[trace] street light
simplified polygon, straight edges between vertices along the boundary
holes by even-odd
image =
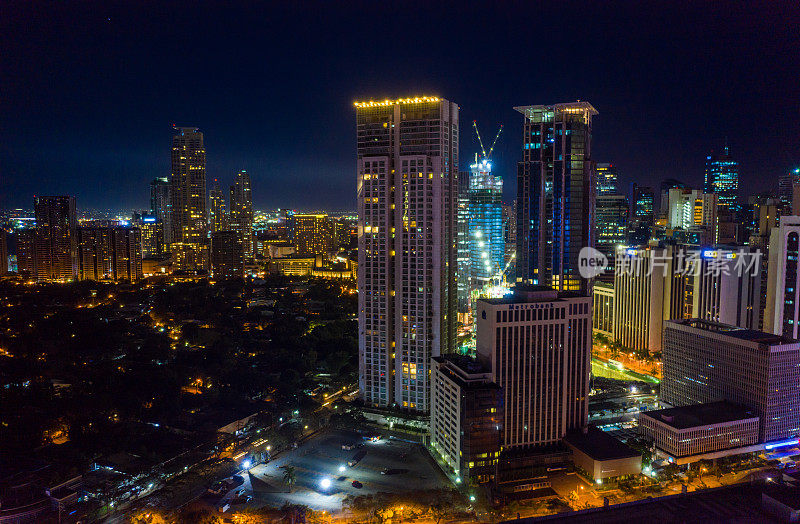
[[[345,465],[340,465],[338,469],[339,472],[344,472],[346,469]]]
[[[328,477],[324,478],[320,481],[320,487],[324,490],[328,490],[331,486],[331,481]]]
[[[251,462],[250,460],[247,460],[243,461],[242,465],[244,469],[249,469],[251,464]]]

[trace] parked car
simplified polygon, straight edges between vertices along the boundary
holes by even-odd
[[[360,482],[356,480],[355,479],[352,483],[352,486],[358,489],[362,488],[363,486],[364,485]]]

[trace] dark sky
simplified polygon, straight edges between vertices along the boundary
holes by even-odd
[[[471,120],[477,119],[485,136],[492,136],[501,121],[506,126],[495,155],[495,167],[506,177],[507,199],[513,198],[516,164],[521,146],[521,118],[513,106],[589,100],[599,111],[594,127],[594,160],[617,163],[624,183],[658,184],[666,176],[700,185],[706,152],[722,146],[726,136],[741,167],[741,187],[748,193],[773,188],[779,174],[800,162],[800,2],[494,2],[490,3],[388,2],[253,3],[101,2],[0,2],[0,206],[30,206],[33,194],[76,194],[79,207],[145,208],[148,204],[148,181],[168,174],[171,124],[199,126],[206,136],[209,180],[217,177],[227,186],[238,168],[250,171],[257,207],[355,209],[355,100],[427,94],[448,98],[461,106],[461,157],[465,165],[476,149]]]

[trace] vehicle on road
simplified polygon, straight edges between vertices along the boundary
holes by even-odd
[[[352,485],[354,487],[358,489],[361,489],[363,486],[364,485],[360,482],[356,480],[353,480]]]
[[[348,461],[348,467],[353,467],[359,463],[364,457],[366,454],[366,450],[359,450],[351,459],[352,460]]]

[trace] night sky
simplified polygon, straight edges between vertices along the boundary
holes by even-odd
[[[197,126],[205,133],[209,181],[217,177],[226,188],[238,168],[250,171],[256,207],[355,209],[355,100],[425,94],[444,97],[460,104],[462,169],[477,149],[471,124],[476,118],[485,137],[492,138],[499,123],[506,125],[494,157],[496,169],[506,178],[506,199],[512,200],[521,145],[521,118],[513,106],[587,100],[600,111],[594,122],[593,158],[618,164],[624,185],[634,181],[657,186],[663,178],[672,177],[700,186],[706,153],[722,147],[726,136],[741,169],[741,188],[747,193],[773,189],[779,174],[800,163],[800,6],[799,2],[523,2],[449,3],[327,2],[313,3],[224,3],[129,2],[115,6],[102,2],[3,2],[0,6],[0,207],[30,206],[33,194],[75,194],[80,208],[147,208],[149,180],[168,175],[171,125]]]

